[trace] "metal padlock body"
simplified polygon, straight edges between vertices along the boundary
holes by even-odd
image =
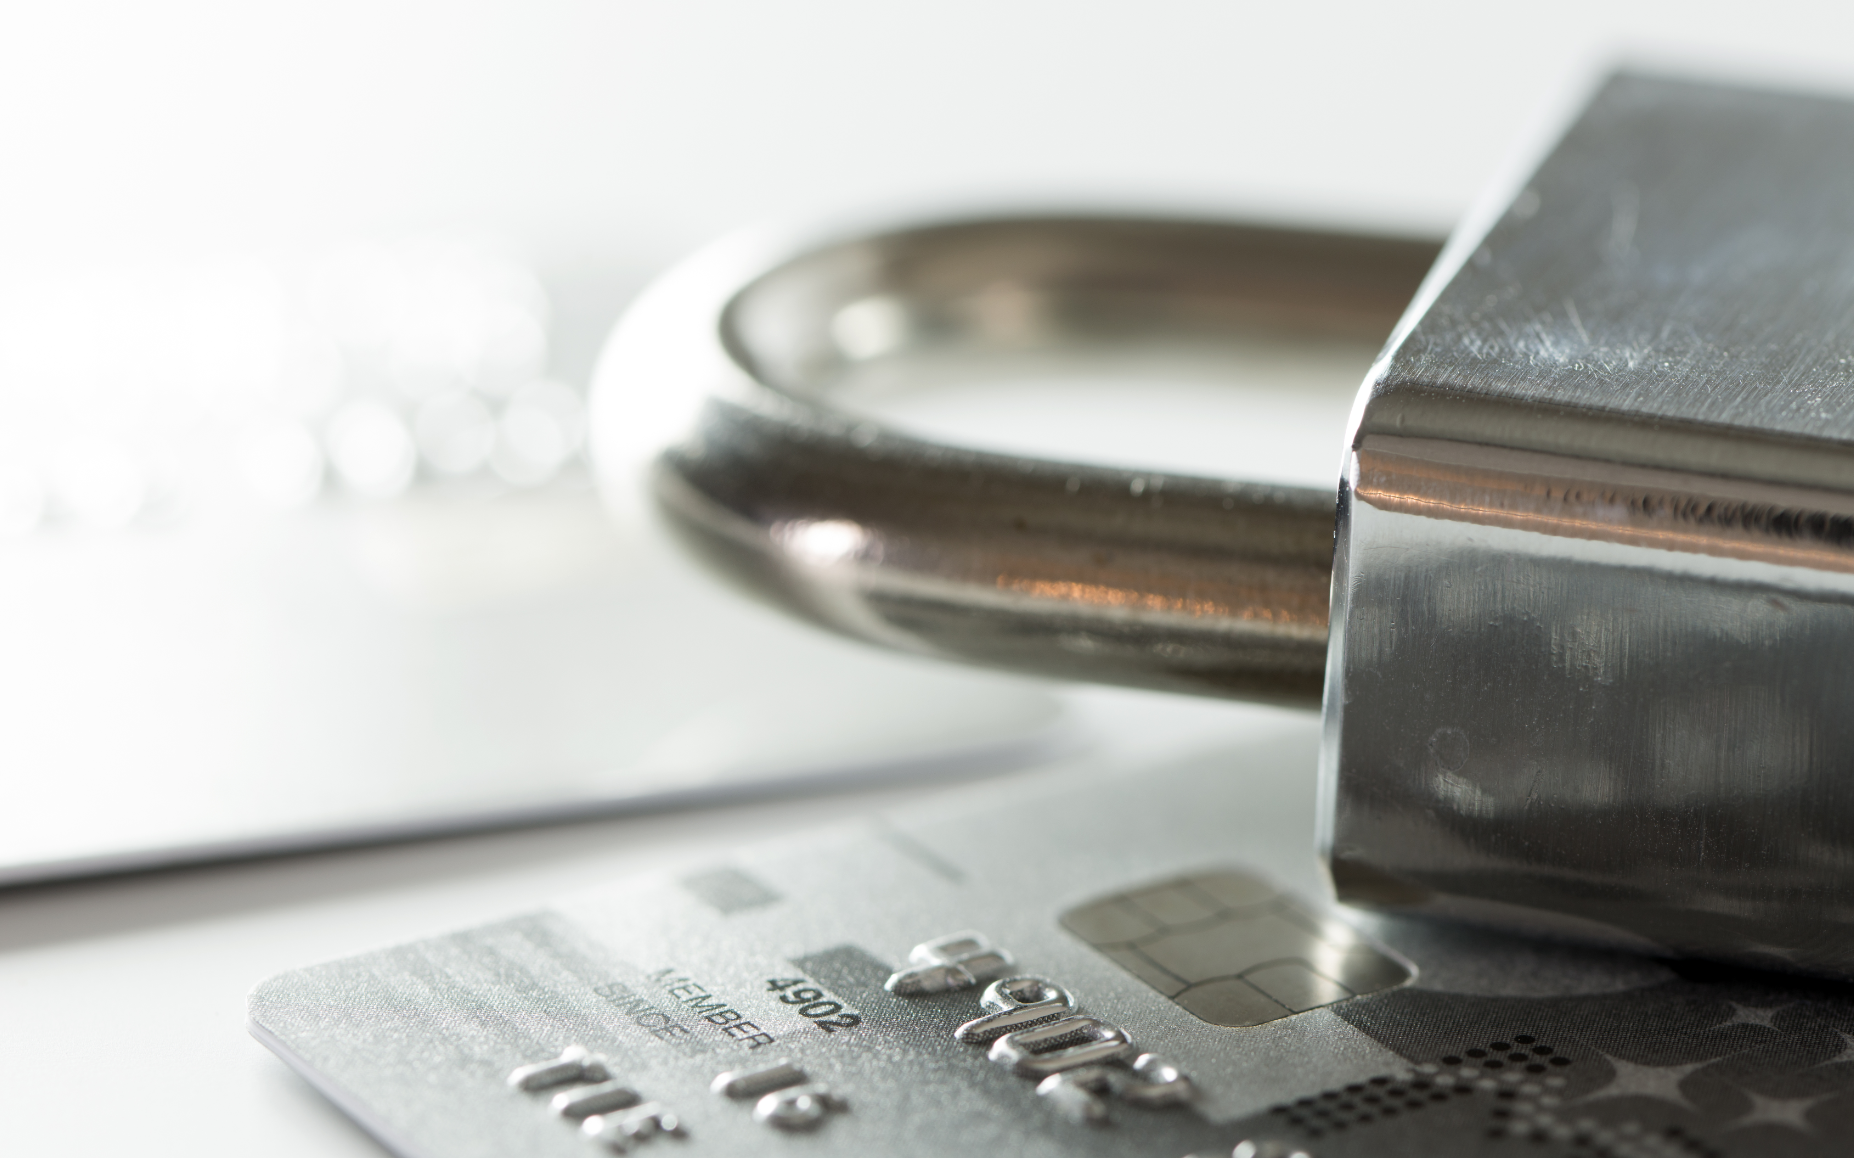
[[[1455,238],[1364,388],[1341,488],[1325,746],[1329,864],[1342,896],[1759,965],[1854,976],[1854,391],[1854,107],[1845,102],[1624,77],[1606,85],[1525,184]]]
[[[1841,102],[1624,76],[1605,85],[1529,179],[1461,229],[1438,260],[1430,243],[1172,220],[1006,219],[897,230],[852,227],[728,242],[671,273],[626,316],[602,360],[594,396],[593,449],[613,502],[630,503],[638,465],[650,461],[657,502],[688,543],[754,593],[830,628],[881,644],[992,666],[1205,694],[1325,704],[1322,838],[1341,900],[1743,963],[1854,977],[1854,789],[1843,787],[1854,741],[1836,698],[1854,634],[1854,327],[1854,107]],[[1256,329],[1313,339],[1391,336],[1355,407],[1335,509],[1333,493],[1024,459],[923,443],[857,418],[828,397],[844,377],[892,362],[908,373],[1198,345]]]

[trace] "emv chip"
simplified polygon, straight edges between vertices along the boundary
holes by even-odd
[[[1356,996],[1391,988],[1410,980],[1411,970],[1343,923],[1315,915],[1259,877],[1232,871],[1212,871],[1178,878],[1097,900],[1062,914],[1061,925],[1203,1021],[1233,1027],[1257,1025]]]

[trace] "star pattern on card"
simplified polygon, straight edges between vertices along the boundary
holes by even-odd
[[[1657,1066],[1636,1064],[1607,1054],[1601,1054],[1614,1068],[1615,1075],[1611,1082],[1580,1099],[1586,1102],[1629,1096],[1649,1097],[1669,1102],[1683,1109],[1697,1112],[1698,1108],[1680,1091],[1680,1084],[1694,1072],[1710,1065],[1718,1059],[1708,1059],[1689,1064]]]
[[[1774,1017],[1789,1005],[1785,1004],[1770,1006],[1753,1006],[1732,1002],[1733,1017],[1712,1028],[1719,1029],[1739,1024],[1760,1026],[1773,1029],[1777,1029],[1774,1023]]]
[[[1743,1090],[1753,1104],[1746,1114],[1730,1123],[1726,1128],[1734,1130],[1761,1125],[1779,1126],[1810,1134],[1815,1132],[1806,1119],[1807,1111],[1817,1103],[1835,1096],[1831,1093],[1792,1098],[1774,1098]]]
[[[1829,1065],[1854,1061],[1854,1035],[1836,1029],[1835,1032],[1843,1044],[1840,1050],[1835,1056],[1823,1060],[1817,1065]]]
[[[1843,1065],[1854,1061],[1854,1035],[1840,1030],[1831,1030],[1840,1041],[1840,1049],[1833,1055],[1799,1068],[1796,1072],[1808,1072],[1832,1066]]]

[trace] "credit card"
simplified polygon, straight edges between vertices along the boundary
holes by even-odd
[[[419,1158],[632,1153],[674,1156],[1232,1155],[1236,1158],[1367,1155],[1840,1155],[1854,1142],[1854,1001],[1844,989],[1338,909],[1325,901],[1313,844],[1313,727],[1154,768],[1072,766],[954,793],[933,809],[775,839],[702,869],[614,884],[491,925],[276,976],[251,996],[252,1032],[397,1154]]]

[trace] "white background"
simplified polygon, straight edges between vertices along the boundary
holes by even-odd
[[[0,16],[0,262],[24,267],[310,246],[355,236],[462,230],[513,239],[553,278],[607,286],[587,309],[615,308],[629,286],[714,233],[771,216],[894,203],[1135,205],[1439,234],[1463,211],[1520,133],[1608,60],[1626,56],[1739,77],[1854,91],[1854,5],[1785,3],[1309,4],[946,1],[905,6],[845,0],[792,3],[339,0],[254,4],[223,0],[15,3]],[[242,1033],[243,992],[268,973],[497,916],[611,872],[695,860],[736,840],[916,797],[897,790],[33,889],[0,897],[0,1150],[20,1154],[366,1154],[378,1151]],[[1231,728],[1263,716],[1230,710]]]
[[[724,229],[769,215],[906,198],[1158,199],[1230,211],[1438,230],[1450,225],[1523,123],[1572,78],[1622,54],[1789,82],[1854,83],[1854,7],[1780,0],[1751,4],[1561,0],[1547,4],[1296,4],[1152,0],[1114,5],[1055,0],[946,0],[908,5],[851,0],[301,0],[254,4],[225,0],[72,0],[8,5],[0,26],[0,252],[238,245],[433,226],[492,230],[525,241],[548,263],[599,260],[654,266]]]

